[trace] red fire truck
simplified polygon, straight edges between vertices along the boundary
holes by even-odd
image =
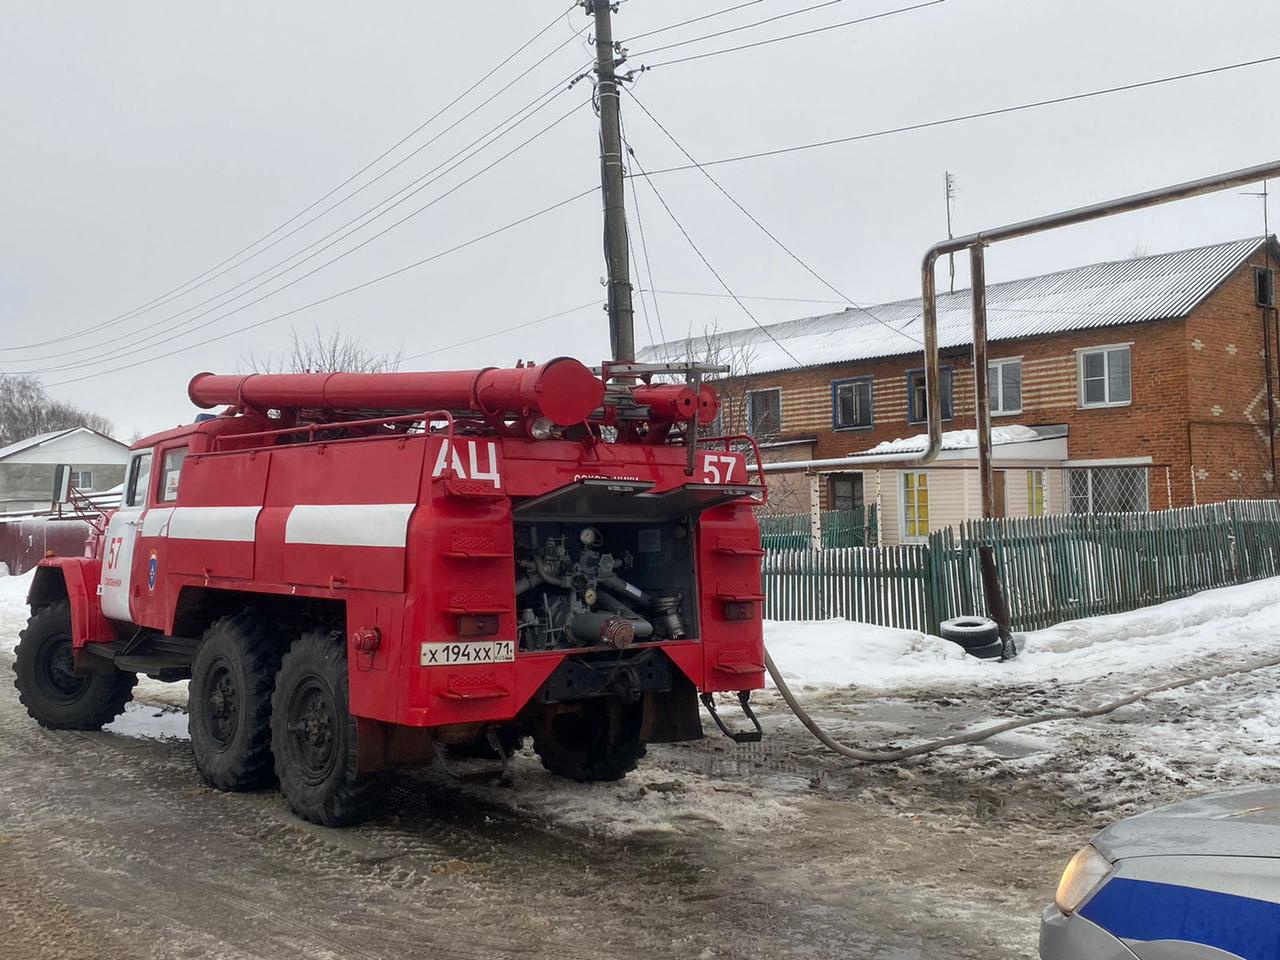
[[[30,591],[31,618],[17,648],[17,688],[32,718],[50,728],[97,729],[123,712],[139,673],[166,681],[189,680],[189,728],[199,773],[214,787],[239,791],[277,782],[294,811],[307,819],[336,826],[360,817],[374,771],[432,759],[442,748],[490,750],[503,758],[527,735],[548,771],[583,781],[618,779],[634,768],[648,744],[701,737],[699,693],[718,724],[712,692],[736,691],[753,728],[733,736],[759,737],[747,693],[763,685],[759,527],[753,513],[766,491],[748,477],[749,438],[698,438],[714,419],[717,403],[699,368],[607,363],[598,372],[564,358],[512,369],[425,373],[195,376],[188,391],[196,406],[225,410],[133,444],[121,505],[103,518],[83,557],[45,559]]]

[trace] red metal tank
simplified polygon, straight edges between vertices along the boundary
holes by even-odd
[[[675,384],[642,385],[632,388],[632,398],[638,404],[649,407],[652,416],[665,420],[688,421],[700,407],[698,397],[689,387]]]
[[[715,420],[720,408],[720,400],[714,388],[704,383],[700,389],[698,400],[698,420],[701,425],[711,425]]]
[[[537,413],[562,426],[584,421],[603,401],[605,384],[584,365],[573,358],[557,358],[538,365],[511,369],[487,368],[481,370],[432,372],[217,375],[203,372],[192,379],[188,389],[190,399],[197,407],[208,408],[220,405],[247,405],[262,408],[322,408],[426,411],[437,409],[474,411],[491,415]]]

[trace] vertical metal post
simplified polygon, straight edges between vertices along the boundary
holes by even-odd
[[[593,15],[597,58],[597,76],[596,97],[600,118],[601,173],[604,204],[604,235],[605,255],[608,272],[608,306],[613,360],[635,360],[632,293],[629,275],[629,259],[624,196],[624,176],[620,119],[620,101],[616,78],[611,21],[611,0],[583,0],[587,11]]]
[[[973,328],[973,350],[976,429],[983,517],[989,519],[996,516],[996,509],[992,457],[987,328],[986,285],[984,247],[979,243],[970,248]]]
[[[817,472],[810,472],[809,477],[810,521],[810,548],[817,550],[822,548],[821,492],[821,478]]]

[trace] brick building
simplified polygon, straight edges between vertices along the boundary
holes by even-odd
[[[993,425],[999,435],[995,451],[1004,508],[1014,516],[1041,512],[1145,509],[1276,494],[1271,438],[1275,416],[1265,370],[1270,363],[1272,396],[1279,393],[1272,265],[1280,264],[1280,245],[1257,238],[1083,267],[988,286],[989,351]],[[797,462],[903,448],[901,441],[925,431],[921,303],[913,299],[657,345],[640,352],[642,360],[730,357],[747,373],[722,383],[726,431],[747,430],[766,444],[769,460]],[[823,472],[819,486],[823,506],[846,506],[877,500],[889,523],[887,541],[978,514],[976,452],[963,431],[974,429],[971,295],[967,289],[939,296],[939,329],[948,448],[934,469],[919,472],[854,466]],[[798,493],[808,506],[809,479],[791,476],[777,485],[792,510]],[[921,503],[921,485],[931,491],[932,504]],[[954,501],[939,514],[941,499]]]

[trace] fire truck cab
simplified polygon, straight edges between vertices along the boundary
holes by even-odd
[[[764,684],[759,531],[754,511],[767,494],[748,474],[749,438],[698,439],[715,415],[715,394],[700,383],[705,368],[606,364],[598,373],[564,357],[537,366],[445,373],[196,376],[188,391],[197,406],[226,408],[133,445],[120,506],[101,518],[84,557],[46,559],[39,567],[30,594],[31,618],[17,648],[17,686],[30,715],[49,728],[96,729],[122,712],[140,673],[165,681],[189,680],[189,725],[197,766],[205,781],[224,790],[254,789],[277,781],[293,810],[307,819],[336,826],[362,817],[374,771],[432,759],[445,747],[506,757],[527,735],[548,771],[583,781],[619,779],[636,766],[648,744],[701,737],[699,694],[723,729],[709,694],[736,690],[758,737],[746,694]],[[675,372],[685,383],[653,383]]]

